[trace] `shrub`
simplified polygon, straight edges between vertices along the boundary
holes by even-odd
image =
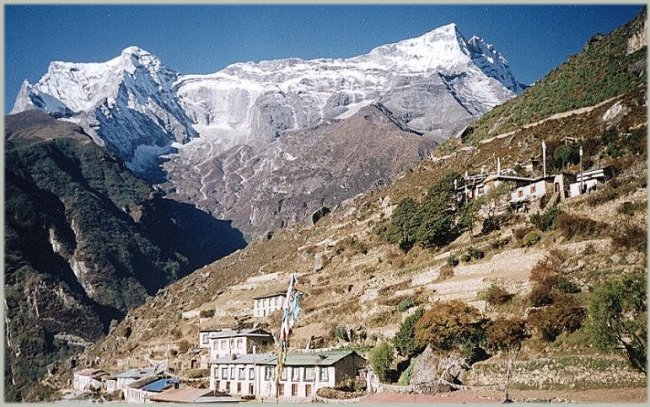
[[[449,256],[447,259],[447,265],[454,267],[458,265],[459,263],[459,259],[452,253],[451,252]]]
[[[386,342],[382,342],[371,351],[369,355],[369,359],[373,370],[378,377],[380,381],[384,382],[387,380],[394,357],[394,351],[391,345]]]
[[[350,341],[350,337],[349,337],[347,328],[344,326],[339,325],[334,328],[334,337],[339,339],[345,342],[349,342]]]
[[[191,345],[187,340],[183,339],[177,343],[178,348],[178,352],[183,354],[188,352],[187,351],[190,349]]]
[[[400,324],[398,332],[395,335],[393,339],[393,343],[399,355],[408,357],[412,357],[420,353],[424,348],[424,346],[415,340],[415,326],[424,313],[424,309],[420,308],[415,311],[415,313],[409,316]]]
[[[191,379],[204,378],[209,377],[210,373],[209,369],[189,369],[184,372],[186,377]]]
[[[177,328],[173,328],[170,332],[171,336],[175,339],[180,339],[182,335],[182,332]]]
[[[532,289],[528,296],[528,299],[531,306],[535,307],[539,307],[551,304],[553,302],[552,285],[541,283],[543,284],[535,284]]]
[[[529,232],[529,228],[523,227],[519,228],[517,228],[513,230],[513,234],[516,239],[518,240],[522,240],[527,233]]]
[[[625,351],[631,366],[644,373],[646,372],[647,354],[647,277],[645,272],[635,272],[607,282],[594,290],[589,303],[587,329],[594,344],[603,349],[610,349],[614,347],[622,347]]]
[[[462,253],[460,257],[460,260],[464,262],[470,262],[472,258],[471,257],[469,254],[470,253],[464,252],[466,253]]]
[[[536,330],[544,341],[550,342],[554,341],[557,336],[563,332],[574,332],[581,327],[586,314],[584,308],[579,307],[572,296],[564,294],[555,297],[553,304],[541,310],[529,314],[527,323]]]
[[[485,255],[483,251],[472,246],[468,248],[468,253],[472,258],[476,259],[480,259],[484,258],[484,254]]]
[[[404,312],[409,309],[417,305],[418,305],[415,300],[415,299],[411,297],[407,297],[400,301],[398,305],[398,311],[400,312]]]
[[[499,318],[488,323],[485,331],[486,343],[487,349],[491,351],[506,351],[517,350],[520,348],[521,344],[529,335],[526,330],[525,321],[519,318],[507,319]]]
[[[215,310],[213,309],[210,309],[206,310],[201,310],[199,314],[199,317],[202,318],[210,318],[214,316],[215,312]]]
[[[544,283],[553,286],[557,283],[558,276],[560,272],[560,270],[557,265],[550,261],[543,261],[536,264],[531,271],[529,279],[533,282],[538,283]]]
[[[581,290],[579,286],[577,284],[570,280],[565,277],[560,277],[557,282],[557,286],[558,290],[564,293],[570,294],[579,293]]]
[[[441,267],[437,281],[443,281],[447,279],[452,277],[454,275],[454,271],[453,267],[446,265],[442,267]]]
[[[479,297],[485,300],[488,304],[493,305],[499,305],[504,304],[510,301],[514,295],[510,293],[502,287],[495,284],[492,285],[480,293],[479,292]]]
[[[616,229],[612,236],[612,242],[615,247],[625,249],[632,249],[641,252],[645,252],[647,245],[647,233],[645,229],[633,225],[625,224]]]
[[[563,213],[559,207],[556,205],[543,212],[542,214],[538,213],[531,215],[530,220],[536,228],[542,231],[552,230],[556,226],[556,222],[559,215]]]
[[[415,338],[418,343],[428,344],[435,350],[449,350],[477,346],[483,335],[483,317],[478,309],[459,300],[452,300],[444,302],[437,302],[432,308],[425,312],[417,322],[415,328]]]
[[[500,224],[497,218],[493,217],[494,216],[490,216],[483,220],[483,222],[481,232],[483,234],[488,234],[492,232],[492,231],[499,230],[500,228]]]
[[[524,237],[522,241],[523,246],[529,247],[534,245],[541,240],[541,234],[536,231],[532,231],[527,233]]]
[[[582,237],[588,237],[593,236],[601,232],[608,227],[607,225],[601,222],[595,221],[591,219],[563,213],[558,216],[556,226],[562,235],[568,239],[570,239],[575,236]]]
[[[400,385],[407,386],[409,383],[412,376],[413,365],[412,361],[407,368],[402,372],[399,378],[398,383]]]

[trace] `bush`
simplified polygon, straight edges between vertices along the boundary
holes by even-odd
[[[454,267],[458,265],[459,263],[459,259],[452,253],[451,252],[449,256],[447,259],[447,265]]]
[[[438,302],[418,320],[415,327],[415,340],[421,344],[428,344],[435,350],[450,350],[477,346],[480,342],[483,335],[483,317],[478,309],[459,300],[452,300],[444,302]]]
[[[544,261],[536,264],[531,271],[529,279],[535,283],[544,283],[554,287],[557,282],[558,277],[560,270],[557,265],[552,262],[548,261]]]
[[[454,276],[454,271],[453,267],[446,265],[442,267],[441,267],[437,281],[443,281]]]
[[[529,315],[527,323],[536,330],[544,341],[551,342],[559,335],[563,332],[574,332],[581,327],[586,314],[584,308],[578,306],[576,301],[572,296],[564,294],[555,297],[553,304],[539,311],[533,312]]]
[[[404,312],[409,309],[417,305],[418,305],[414,298],[410,297],[407,297],[400,301],[400,302],[397,307],[399,312]]]
[[[562,292],[564,293],[571,294],[579,293],[581,290],[579,286],[577,284],[570,280],[565,277],[560,277],[557,282],[557,289]]]
[[[369,355],[369,359],[373,370],[378,377],[380,381],[385,382],[387,380],[392,363],[394,359],[394,351],[391,345],[386,342],[382,342],[371,351]]]
[[[471,258],[478,259],[482,259],[484,256],[484,252],[472,246],[470,248],[469,246],[467,253]]]
[[[178,348],[178,352],[183,354],[188,352],[187,351],[190,349],[191,345],[187,340],[183,339],[177,343]]]
[[[530,231],[529,228],[523,227],[519,228],[517,228],[513,230],[513,234],[516,239],[518,240],[522,240],[526,234]]]
[[[472,258],[471,257],[469,254],[470,253],[462,253],[460,257],[460,260],[464,262],[470,262]]]
[[[482,226],[481,233],[485,235],[491,233],[492,231],[499,230],[500,228],[500,224],[497,218],[492,216],[490,216],[485,219],[484,220]]]
[[[607,228],[607,225],[601,222],[595,221],[591,219],[563,213],[558,216],[556,227],[565,238],[570,239],[575,236],[582,237],[590,237],[598,234]]]
[[[405,386],[409,385],[410,380],[412,376],[413,365],[412,361],[409,365],[400,375],[398,382],[399,385]]]
[[[528,296],[528,299],[531,306],[535,307],[539,307],[547,305],[552,304],[553,300],[552,287],[551,285],[544,283],[539,284],[535,284],[532,289]]]
[[[520,348],[521,344],[529,335],[526,330],[525,321],[519,318],[509,319],[503,319],[499,318],[488,323],[485,331],[486,343],[487,349],[491,351],[506,351],[517,350]]]
[[[492,285],[480,293],[479,292],[479,297],[484,300],[491,305],[499,305],[504,304],[510,301],[514,295],[505,290],[504,288],[493,283]]]
[[[339,339],[345,342],[349,342],[351,338],[349,337],[347,328],[344,326],[339,326],[341,325],[334,327],[334,337]]]
[[[542,236],[539,232],[535,231],[532,231],[527,233],[524,237],[522,241],[522,245],[528,247],[535,245],[536,243],[540,241]]]
[[[416,324],[420,319],[424,313],[424,309],[420,308],[415,311],[413,315],[408,316],[400,325],[398,330],[393,339],[393,343],[399,355],[411,358],[412,357],[422,352],[424,346],[415,340],[415,328]]]
[[[616,229],[615,233],[612,234],[612,242],[615,247],[622,249],[632,249],[641,252],[646,252],[647,242],[647,233],[645,229],[633,225],[625,224]]]
[[[215,310],[213,309],[210,309],[206,310],[201,310],[199,313],[199,317],[202,318],[210,318],[214,316],[215,312]]]
[[[556,222],[559,215],[563,213],[559,207],[556,205],[546,210],[543,214],[537,213],[531,215],[530,220],[536,228],[542,231],[552,230],[556,226]]]

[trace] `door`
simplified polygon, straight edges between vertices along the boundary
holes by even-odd
[[[306,384],[305,389],[306,397],[308,397],[308,398],[312,396],[312,385],[310,384]]]

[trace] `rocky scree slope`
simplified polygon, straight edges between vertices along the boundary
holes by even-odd
[[[310,132],[314,127],[349,118],[368,105],[379,104],[404,129],[439,141],[455,133],[471,120],[522,91],[523,87],[515,80],[504,57],[476,35],[467,41],[453,23],[415,38],[377,47],[367,54],[352,58],[307,60],[294,59],[233,64],[211,75],[180,75],[163,65],[157,57],[137,47],[126,48],[120,56],[105,63],[75,63],[53,62],[44,77],[35,84],[24,83],[11,113],[35,109],[76,122],[96,141],[125,161],[128,168],[151,182],[168,181],[167,192],[171,198],[192,203],[220,218],[228,218],[230,202],[239,198],[239,190],[228,185],[246,173],[256,173],[256,177],[265,177],[267,167],[297,177],[292,165],[276,160],[274,151],[290,144],[275,141],[288,132]],[[248,236],[265,234],[274,221],[254,213],[273,211],[283,194],[269,191],[258,200],[270,201],[271,207],[260,208],[257,201],[233,219]],[[311,143],[306,135],[290,137],[292,147],[300,150]],[[340,201],[367,190],[371,185],[365,183],[345,194],[337,194]],[[292,181],[301,189],[309,189],[312,182],[310,173]],[[303,217],[305,211],[290,211],[285,207],[284,223]],[[310,207],[317,206],[322,197],[318,193],[305,202]],[[322,150],[329,161],[339,159],[328,150]],[[363,162],[372,167],[373,156],[362,156]],[[346,180],[333,177],[332,184],[345,184]],[[372,150],[368,153],[384,154],[387,150]],[[418,155],[426,143],[412,151]],[[258,163],[254,167],[242,154]]]

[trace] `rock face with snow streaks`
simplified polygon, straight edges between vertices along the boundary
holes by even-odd
[[[78,124],[99,144],[104,145],[126,162],[127,167],[144,178],[157,183],[166,181],[170,195],[182,201],[195,203],[219,217],[228,216],[227,203],[239,199],[248,179],[271,168],[277,173],[290,172],[292,185],[299,190],[325,168],[312,168],[313,174],[301,171],[297,175],[290,169],[294,162],[270,157],[296,156],[277,149],[302,148],[310,144],[309,130],[352,118],[368,106],[380,107],[399,129],[424,140],[414,151],[416,156],[424,156],[432,141],[441,141],[458,131],[471,120],[520,92],[523,87],[514,78],[504,57],[475,35],[468,42],[452,23],[415,38],[377,47],[366,54],[346,59],[289,59],[234,64],[209,75],[181,75],[164,66],[157,57],[137,47],[126,48],[120,56],[104,63],[75,63],[53,62],[41,80],[33,85],[25,81],[11,113],[35,109]],[[264,233],[269,224],[258,224],[251,214],[246,221],[252,234]],[[371,186],[364,184],[340,196],[345,200]],[[369,155],[357,158],[366,163],[378,161]],[[341,184],[339,179],[327,177],[320,181]],[[305,206],[312,208],[313,200],[307,196]],[[317,149],[324,155],[332,154],[331,150]],[[383,154],[381,145],[371,154]],[[328,163],[341,158],[330,156]],[[294,212],[287,219],[300,217]]]

